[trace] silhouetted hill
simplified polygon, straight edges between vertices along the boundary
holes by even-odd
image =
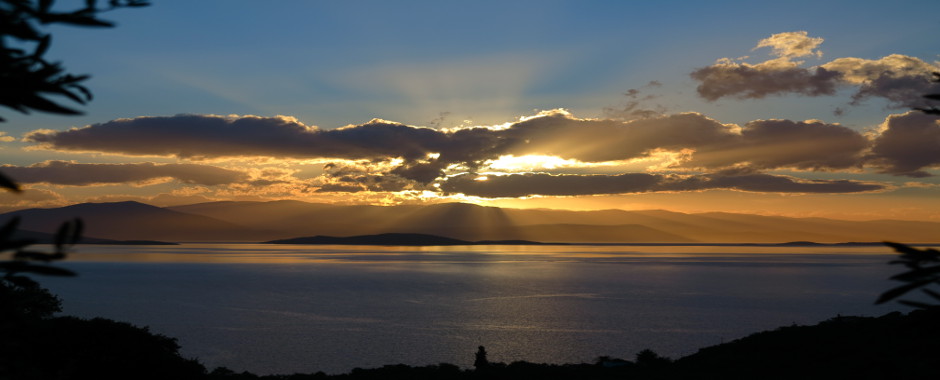
[[[119,240],[105,239],[87,236],[82,236],[77,244],[89,244],[112,245],[178,245],[178,243],[149,240]],[[55,244],[55,234],[23,230],[16,230],[11,238],[15,240],[24,239],[32,240],[38,244]]]
[[[57,317],[11,324],[0,321],[0,332],[3,338],[0,348],[0,379],[22,380],[71,379],[117,380],[122,379],[156,380],[175,379],[184,380],[205,378],[205,369],[198,361],[181,357],[176,339],[152,333],[146,328],[137,327],[126,323],[100,318],[86,320],[73,317]]]
[[[521,240],[501,241],[480,241],[474,242],[455,239],[435,235],[402,233],[387,233],[383,234],[343,237],[323,236],[303,237],[287,239],[282,239],[265,242],[275,244],[307,244],[330,245],[378,245],[401,246],[438,246],[461,245],[533,245],[542,243]]]
[[[263,232],[201,215],[196,215],[173,211],[137,202],[113,202],[111,203],[84,203],[65,207],[43,209],[37,208],[16,211],[0,215],[0,224],[17,215],[21,217],[20,228],[37,232],[54,233],[63,221],[79,217],[86,223],[85,235],[116,240],[204,241],[254,241],[263,240],[271,235]]]
[[[684,357],[675,363],[675,369],[684,375],[678,378],[715,379],[940,379],[940,366],[936,360],[940,353],[940,312],[935,311],[915,311],[906,316],[896,312],[880,317],[837,317],[812,326],[791,326],[753,334],[731,342],[701,349],[695,354]]]
[[[171,241],[263,241],[295,236],[337,236],[372,235],[402,232],[435,235],[468,241],[495,240],[518,240],[577,243],[758,243],[773,244],[791,242],[836,243],[892,240],[919,243],[940,242],[940,223],[930,222],[884,220],[868,221],[846,221],[821,218],[798,218],[722,213],[687,214],[660,210],[631,211],[619,210],[583,211],[499,208],[457,203],[426,205],[375,206],[369,205],[336,205],[289,201],[265,202],[213,202],[163,208],[132,202],[81,204],[61,208],[23,210],[0,215],[0,222],[17,213],[28,217],[22,228],[51,233],[64,220],[77,216],[85,219],[89,236],[119,240],[141,239]]]
[[[362,235],[399,232],[403,231],[444,236],[467,241],[517,239],[550,242],[570,242],[679,243],[700,242],[723,243],[782,243],[794,241],[808,241],[824,243],[891,240],[914,242],[937,242],[940,237],[940,223],[909,221],[845,221],[821,218],[800,218],[722,213],[687,214],[661,210],[628,211],[620,210],[579,211],[540,209],[511,209],[456,203],[428,205],[408,205],[388,206],[315,204],[295,201],[269,202],[217,202],[175,207],[169,209],[207,216],[257,229],[280,231],[281,237],[322,235],[337,236]]]

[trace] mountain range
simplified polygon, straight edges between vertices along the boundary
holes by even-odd
[[[393,233],[428,234],[469,241],[494,240],[522,240],[544,242],[598,243],[780,243],[792,241],[810,241],[828,243],[846,242],[895,241],[914,243],[940,243],[940,222],[886,220],[850,221],[821,218],[800,218],[714,212],[691,214],[659,210],[632,211],[618,210],[581,211],[541,209],[517,209],[490,207],[459,203],[385,206],[325,204],[283,200],[264,202],[223,201],[168,207],[158,207],[137,202],[85,203],[56,208],[18,210],[0,215],[0,224],[15,216],[21,216],[20,229],[52,234],[63,221],[76,217],[84,219],[87,236],[117,240],[152,240],[176,242],[256,242],[318,235],[345,236]]]

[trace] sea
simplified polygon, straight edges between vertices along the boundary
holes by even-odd
[[[196,358],[210,369],[220,366],[258,374],[337,373],[392,364],[425,365],[449,363],[470,369],[478,346],[485,346],[490,362],[592,363],[599,355],[629,359],[644,348],[672,358],[693,354],[700,348],[731,341],[759,331],[785,326],[814,324],[839,315],[876,316],[909,309],[899,304],[873,305],[878,294],[898,284],[887,279],[904,268],[887,263],[896,256],[889,247],[669,246],[563,245],[409,247],[252,244],[185,244],[158,246],[81,245],[66,261],[56,264],[78,272],[79,276],[36,278],[63,300],[64,314],[90,318],[98,316],[123,321],[178,339],[183,357]]]

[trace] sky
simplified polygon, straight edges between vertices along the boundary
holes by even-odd
[[[929,106],[921,95],[940,91],[929,72],[940,71],[939,26],[933,1],[754,2],[750,1],[473,1],[204,1],[154,1],[150,7],[109,11],[100,17],[116,22],[116,28],[48,27],[54,38],[46,58],[59,61],[73,73],[93,76],[84,84],[95,94],[81,116],[25,115],[1,108],[0,170],[26,187],[24,194],[0,193],[0,210],[94,202],[133,200],[163,206],[222,200],[295,200],[351,204],[412,204],[450,202],[524,208],[714,211],[859,220],[881,219],[940,220],[940,127],[938,119],[910,109]],[[81,2],[63,2],[62,10]]]

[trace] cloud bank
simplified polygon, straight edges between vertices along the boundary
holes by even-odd
[[[885,186],[878,184],[844,180],[827,181],[819,180],[812,181],[800,180],[792,177],[755,173],[746,174],[678,175],[670,175],[639,173],[629,173],[618,175],[555,175],[540,173],[528,173],[482,177],[466,174],[448,178],[440,187],[444,192],[494,198],[507,197],[521,197],[537,195],[554,196],[567,196],[656,192],[698,191],[720,189],[754,192],[789,193],[851,193],[884,190]]]
[[[172,178],[188,184],[217,185],[230,184],[247,180],[247,176],[243,172],[205,165],[189,164],[122,163],[118,164],[84,164],[67,161],[57,161],[53,160],[26,166],[18,166],[6,165],[0,166],[0,171],[21,183],[29,184],[34,183],[44,183],[56,185],[82,186],[102,184],[137,183],[164,178]]]
[[[854,88],[851,104],[857,105],[870,98],[881,98],[887,100],[889,108],[911,108],[925,106],[923,94],[940,91],[940,85],[929,80],[932,72],[940,71],[940,67],[917,58],[898,54],[894,54],[874,60],[848,57],[836,59],[824,64],[812,67],[802,66],[806,62],[793,59],[808,56],[822,57],[822,52],[817,49],[824,39],[809,37],[805,31],[776,34],[759,42],[755,48],[770,47],[775,58],[754,64],[728,58],[719,59],[715,64],[697,69],[690,74],[692,78],[700,83],[697,89],[699,95],[706,100],[714,101],[725,97],[739,99],[758,99],[773,95],[798,94],[811,97],[835,94],[839,88]]]
[[[184,158],[230,158],[250,156],[303,159],[310,158],[360,160],[388,163],[397,159],[399,164],[389,166],[389,174],[427,184],[442,177],[448,169],[459,166],[471,172],[502,156],[548,155],[588,163],[623,161],[647,158],[663,152],[675,153],[677,158],[671,169],[714,171],[731,167],[746,167],[753,170],[787,169],[829,171],[874,167],[884,173],[909,176],[938,164],[928,147],[919,150],[892,148],[899,141],[919,142],[922,135],[936,133],[938,127],[935,118],[911,113],[889,117],[881,134],[869,137],[844,126],[820,121],[754,120],[743,125],[725,124],[697,113],[685,113],[626,121],[577,118],[557,109],[498,128],[476,127],[451,130],[438,130],[384,121],[375,121],[325,132],[285,118],[231,117],[188,115],[126,119],[64,131],[36,131],[25,136],[28,141],[38,142],[40,147],[65,151],[86,151],[131,155],[157,155]]]

